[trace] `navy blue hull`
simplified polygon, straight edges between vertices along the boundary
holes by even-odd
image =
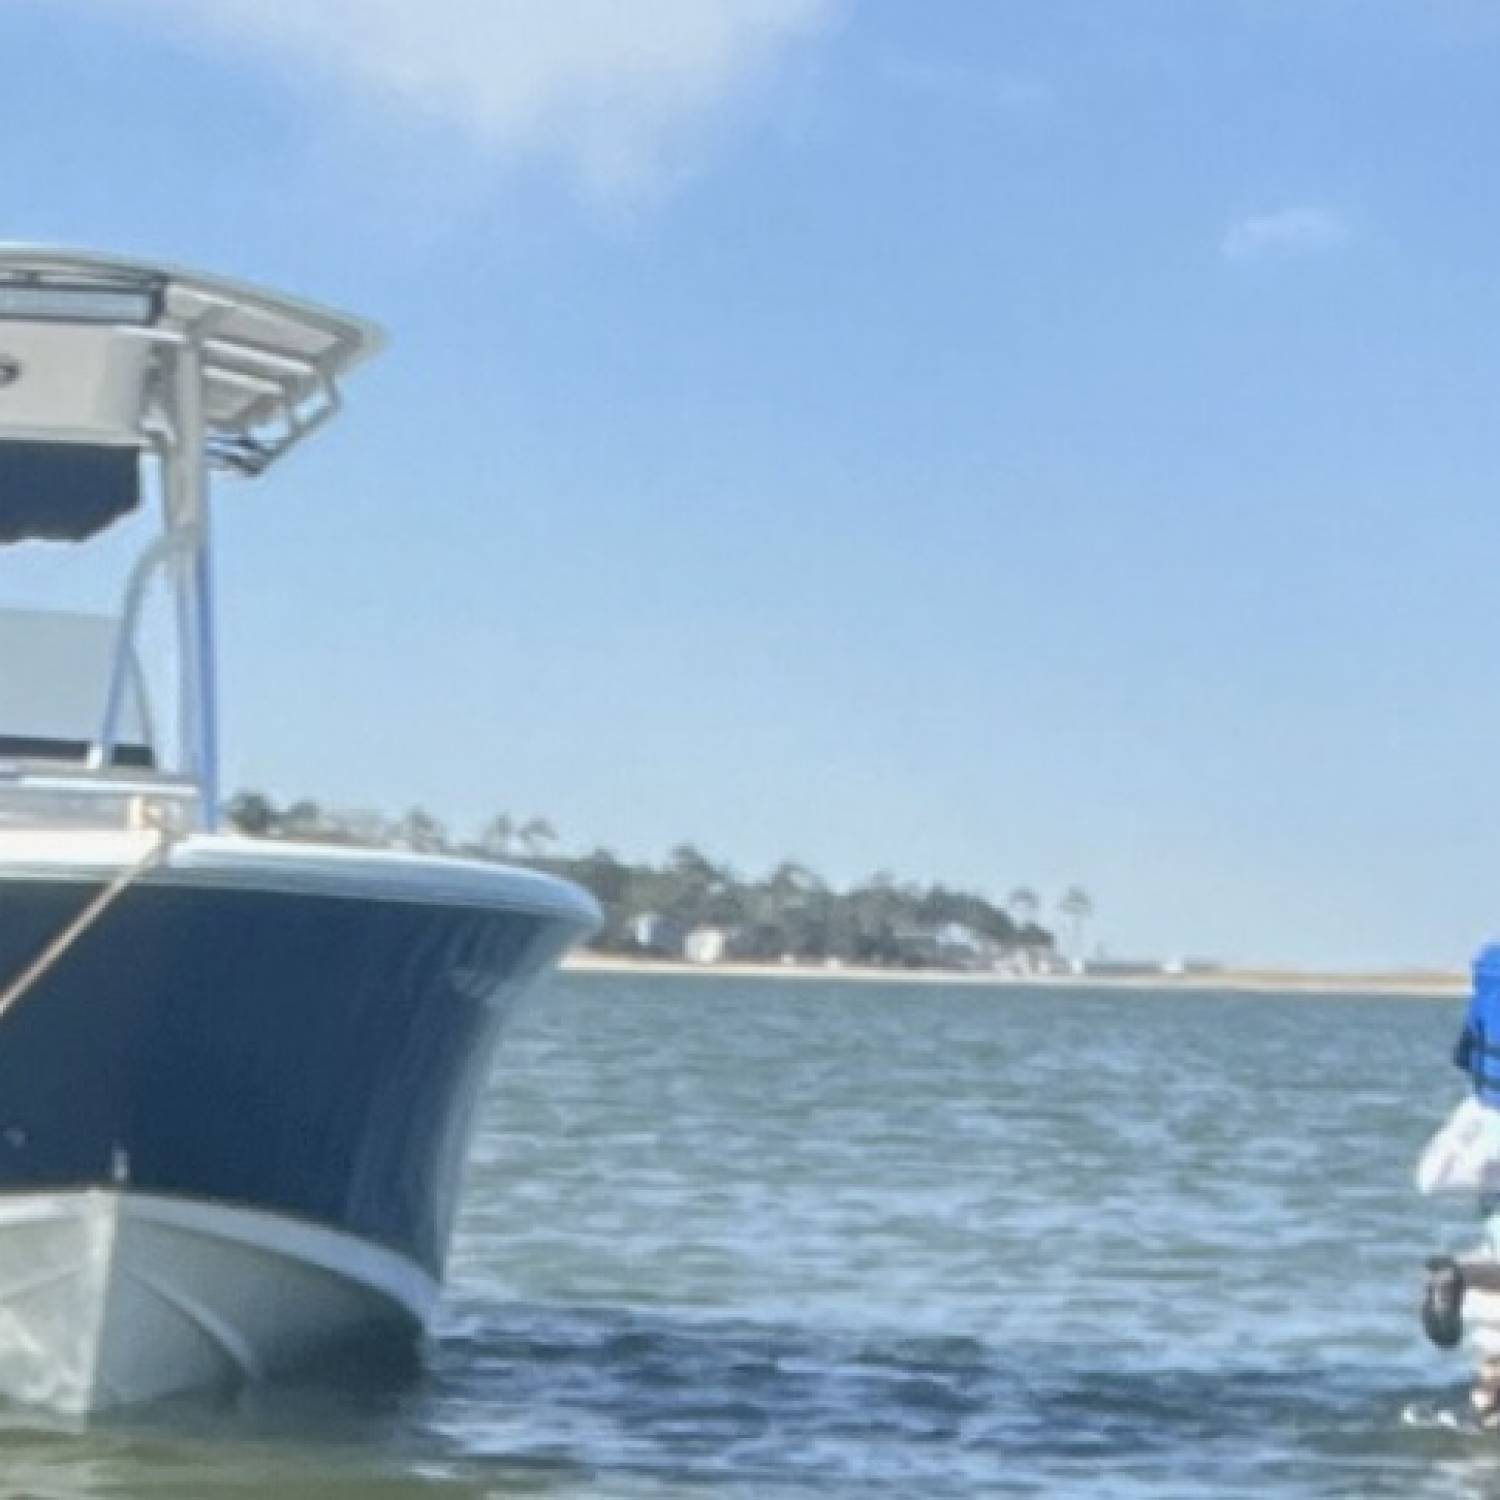
[[[143,885],[130,890],[0,1025],[0,1193],[127,1181],[141,1191],[221,1201],[287,1214],[364,1237],[409,1256],[435,1275],[441,1271],[473,1108],[484,1081],[494,1036],[515,989],[555,955],[567,935],[554,919],[532,913],[214,888]],[[0,883],[0,984],[22,969],[98,889],[97,885],[8,879]]]

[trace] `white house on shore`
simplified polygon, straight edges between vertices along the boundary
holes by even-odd
[[[683,953],[683,937],[681,924],[661,914],[648,912],[632,917],[627,926],[628,937],[638,950],[659,957],[681,957]]]
[[[725,929],[713,926],[701,926],[690,931],[684,940],[683,955],[688,962],[701,965],[711,965],[723,962],[728,955],[730,935]]]

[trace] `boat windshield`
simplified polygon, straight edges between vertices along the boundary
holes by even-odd
[[[120,621],[107,616],[55,611],[0,608],[0,728],[0,761],[36,761],[85,766],[98,736],[113,674]],[[116,736],[107,764],[151,770],[158,764],[143,676],[130,643]]]
[[[72,548],[34,544],[0,548],[0,580],[10,598],[0,605],[0,826],[119,826],[133,819],[133,798],[190,801],[198,794],[194,778],[186,771],[176,667],[174,598],[170,586],[174,557],[164,541],[142,539],[148,523],[144,517],[105,540],[106,556],[80,571]],[[41,607],[41,599],[61,597],[70,608]]]

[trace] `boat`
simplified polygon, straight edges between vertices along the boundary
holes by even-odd
[[[575,886],[533,871],[428,854],[249,838],[226,826],[220,783],[210,498],[221,480],[260,480],[339,412],[346,377],[383,344],[373,324],[249,286],[137,260],[0,245],[0,577],[6,551],[130,544],[115,612],[0,610],[0,1397],[78,1415],[278,1374],[354,1340],[411,1341],[426,1325],[438,1298],[472,1125],[500,1030],[517,1003],[600,918],[595,902]]]

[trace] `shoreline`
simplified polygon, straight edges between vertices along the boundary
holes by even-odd
[[[1225,992],[1249,994],[1374,995],[1451,1000],[1463,999],[1470,990],[1466,974],[1417,972],[1325,973],[1292,970],[1228,969],[1211,973],[1106,975],[1070,974],[1028,976],[945,970],[899,970],[854,966],[832,967],[807,964],[762,964],[735,962],[701,965],[679,960],[637,958],[580,951],[567,956],[560,968],[569,975],[594,973],[835,982],[952,985],[991,988],[1042,988],[1062,990],[1144,990],[1188,993]]]

